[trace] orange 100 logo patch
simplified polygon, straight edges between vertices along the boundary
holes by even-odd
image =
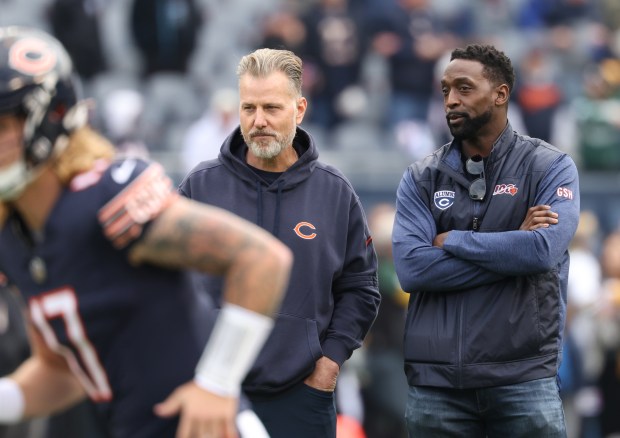
[[[55,52],[46,41],[36,38],[25,38],[18,41],[11,47],[9,55],[9,63],[12,68],[24,74],[32,76],[36,76],[45,74],[51,71],[56,65],[58,60]]]
[[[316,230],[315,226],[308,222],[300,222],[294,227],[294,231],[297,235],[303,239],[309,240],[314,239],[317,235],[317,234],[313,232],[309,232],[304,229],[308,228],[312,230]]]
[[[511,196],[515,196],[519,190],[517,186],[513,184],[499,184],[497,185],[496,185],[493,192],[493,196],[504,194],[507,194]]]

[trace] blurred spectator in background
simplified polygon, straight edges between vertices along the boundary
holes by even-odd
[[[306,38],[306,28],[296,12],[286,9],[276,11],[264,17],[261,30],[261,34],[258,40],[257,47],[277,49],[286,49],[299,53],[301,45]]]
[[[230,88],[223,88],[215,91],[209,102],[209,106],[200,119],[191,124],[184,135],[182,143],[182,159],[185,173],[189,172],[198,163],[216,158],[219,154],[221,146],[226,138],[239,124],[238,110],[239,100],[237,90]]]
[[[518,22],[522,27],[533,28],[545,28],[557,26],[572,25],[580,21],[598,17],[598,11],[597,7],[599,2],[596,0],[524,0],[518,18]]]
[[[521,49],[527,52],[529,44],[538,45],[541,40],[546,44],[545,56],[552,59],[557,65],[557,71],[562,73],[557,75],[556,81],[567,98],[571,99],[580,94],[583,69],[585,65],[610,57],[610,30],[601,24],[601,13],[600,0],[551,0],[547,1],[529,0],[520,0],[521,5],[515,13],[521,44]]]
[[[387,116],[387,123],[396,126],[401,122],[413,119],[426,121],[431,97],[435,63],[447,50],[456,46],[458,40],[455,34],[448,30],[438,16],[434,14],[429,0],[397,0],[395,4],[386,6],[381,14],[375,17],[369,25],[372,39],[372,49],[387,61],[392,95]]]
[[[601,261],[603,273],[603,287],[598,321],[600,330],[599,334],[604,356],[603,368],[598,383],[602,396],[601,429],[602,437],[617,437],[620,432],[620,417],[618,413],[620,402],[620,231],[616,230],[605,239],[602,250]]]
[[[49,15],[50,23],[53,33],[66,48],[72,58],[76,70],[82,78],[88,80],[107,69],[107,63],[100,31],[100,22],[106,2],[102,0],[53,0],[50,6]]]
[[[364,425],[368,438],[398,438],[407,436],[404,414],[407,395],[407,382],[403,369],[403,336],[408,295],[401,290],[394,268],[391,237],[396,208],[391,204],[379,203],[369,211],[369,224],[378,258],[378,266],[379,286],[382,300],[378,315],[364,344],[366,367],[363,385],[366,415]]]
[[[135,157],[147,159],[149,155],[148,147],[140,135],[139,129],[141,117],[144,110],[144,99],[141,93],[135,90],[129,89],[117,89],[105,96],[102,107],[102,130],[116,147],[119,156],[126,157]]]
[[[310,73],[305,77],[304,88],[310,102],[308,120],[325,129],[330,130],[347,118],[337,103],[347,89],[359,85],[362,61],[364,56],[366,40],[363,17],[360,10],[352,6],[349,0],[318,0],[301,18],[305,27],[305,38],[299,54],[304,62],[304,74]]]
[[[616,0],[600,0],[601,8],[602,12],[601,15],[603,20],[608,27],[614,31],[620,29],[620,3]]]
[[[600,406],[593,386],[600,368],[600,362],[596,339],[595,321],[593,311],[600,302],[601,294],[601,269],[598,256],[601,240],[599,223],[594,212],[586,210],[581,212],[577,230],[569,248],[571,262],[568,279],[567,316],[565,330],[563,359],[559,371],[561,386],[561,392],[567,425],[568,438],[594,438],[592,427],[599,412]]]
[[[612,170],[617,171],[620,167],[620,59],[606,59],[598,64],[593,66],[586,71],[584,79],[584,95],[574,100],[574,112],[577,119],[578,133],[578,145],[582,168],[589,170]]]
[[[187,72],[189,61],[196,45],[198,32],[203,23],[200,12],[194,0],[133,0],[131,11],[131,32],[137,47],[143,56],[144,65],[143,73],[147,76],[157,72]]]
[[[556,113],[560,108],[563,101],[562,91],[557,83],[557,78],[560,73],[556,68],[544,47],[534,46],[527,51],[525,56],[522,60],[517,75],[518,80],[515,92],[515,99],[521,109],[522,117],[529,136],[539,138],[547,142],[552,142],[551,135]]]
[[[478,40],[500,44],[500,40],[513,37],[509,34],[516,32],[516,11],[523,0],[510,1],[502,0],[464,0],[470,6],[468,7],[470,18],[473,24],[473,29],[470,29],[470,34]]]

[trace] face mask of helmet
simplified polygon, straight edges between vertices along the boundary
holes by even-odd
[[[58,154],[68,141],[68,133],[86,124],[89,112],[83,103],[79,103],[77,98],[79,83],[74,73],[70,57],[60,43],[53,37],[37,29],[11,26],[13,27],[0,27],[0,113],[20,114],[25,116],[23,139],[24,154],[20,161],[0,169],[0,200],[7,200],[16,198],[36,175],[41,165],[49,160],[54,154]]]

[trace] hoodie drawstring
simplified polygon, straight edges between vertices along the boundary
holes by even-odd
[[[262,227],[263,208],[262,191],[262,186],[261,182],[258,180],[256,181],[257,191],[257,220],[256,222],[258,226]]]
[[[282,192],[283,188],[283,181],[278,179],[278,183],[275,209],[274,224],[272,234],[277,237],[279,233],[280,223],[281,197]],[[256,181],[257,199],[257,217],[256,224],[263,228],[263,196],[262,185],[259,179]]]
[[[280,178],[278,181],[278,185],[276,201],[276,206],[275,211],[274,222],[273,235],[277,237],[279,233],[280,223],[280,215],[281,201],[281,197],[283,182]]]

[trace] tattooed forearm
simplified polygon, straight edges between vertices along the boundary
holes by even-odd
[[[246,222],[228,212],[212,207],[182,199],[175,203],[154,221],[144,238],[134,249],[132,256],[135,261],[152,263],[172,268],[189,268],[216,275],[225,275],[225,289],[224,294],[227,300],[270,315],[279,302],[266,302],[263,291],[282,289],[288,280],[288,267],[291,261],[288,249],[265,231],[254,225]],[[244,290],[250,290],[255,293],[247,294]],[[283,263],[287,268],[283,269]]]

